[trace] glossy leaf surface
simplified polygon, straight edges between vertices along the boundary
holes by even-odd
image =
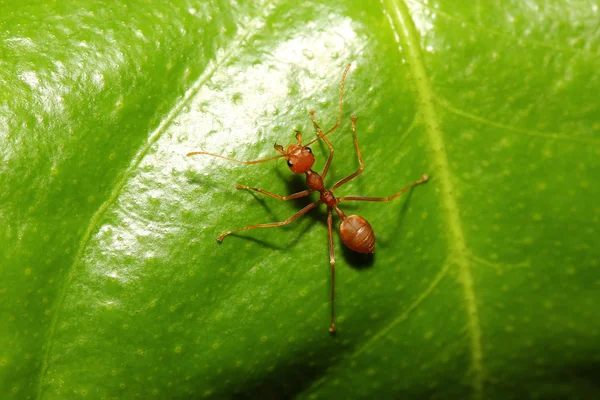
[[[600,174],[600,39],[598,5],[590,1],[476,3],[399,1],[335,3],[147,1],[88,3],[60,0],[51,4],[0,2],[0,166],[0,392],[3,398],[290,398],[592,398],[600,396],[596,372],[600,363],[599,270]],[[388,196],[428,172],[430,181],[390,203],[342,203],[345,213],[363,215],[376,230],[376,256],[367,259],[344,249],[336,235],[338,336],[328,335],[330,276],[324,208],[286,227],[251,231],[216,242],[223,230],[286,219],[309,201],[284,202],[234,189],[237,182],[285,195],[305,188],[302,177],[292,177],[283,160],[247,166],[207,157],[184,157],[187,152],[198,149],[247,160],[277,155],[272,143],[294,143],[293,129],[314,138],[308,110],[313,109],[325,129],[336,123],[340,76],[347,62],[354,63],[347,79],[342,126],[329,136],[337,151],[326,183],[331,184],[359,168],[350,131],[350,115],[358,115],[358,136],[366,167],[363,174],[340,189],[338,195]],[[319,171],[328,151],[322,143],[313,145]]]

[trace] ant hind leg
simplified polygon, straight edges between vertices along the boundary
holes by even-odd
[[[320,202],[319,201],[311,203],[284,221],[247,226],[246,227],[229,231],[223,233],[217,237],[217,241],[220,242],[227,236],[233,233],[254,229],[261,228],[265,228],[276,227],[286,225],[294,221],[305,214],[309,211],[316,207]]]

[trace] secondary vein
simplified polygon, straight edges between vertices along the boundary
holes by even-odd
[[[152,146],[158,141],[175,119],[214,73],[237,53],[243,47],[239,45],[248,39],[254,32],[241,31],[241,35],[236,38],[223,56],[213,62],[186,92],[182,99],[172,108],[170,112],[150,135],[142,147],[135,156],[127,169],[115,183],[114,187],[109,196],[92,217],[90,223],[82,237],[72,265],[67,274],[66,280],[61,288],[52,312],[52,320],[47,340],[48,344],[44,353],[36,392],[36,399],[41,399],[43,394],[43,383],[48,371],[50,354],[52,350],[52,343],[56,334],[59,312],[63,307],[65,301],[76,271],[83,260],[84,253],[93,234],[97,229],[102,218],[111,205],[115,203],[129,179],[134,173]]]

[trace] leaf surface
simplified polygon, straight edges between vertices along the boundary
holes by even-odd
[[[0,33],[0,152],[1,158],[0,243],[0,391],[4,398],[284,398],[592,398],[600,395],[596,374],[600,361],[599,277],[600,161],[600,40],[597,3],[582,0],[565,4],[508,2],[499,5],[385,0],[381,4],[268,1],[248,4],[186,1],[85,4],[74,2],[3,4]],[[184,157],[187,152],[199,149],[247,161],[277,155],[272,143],[293,144],[295,128],[309,141],[315,135],[307,110],[314,109],[322,128],[336,123],[341,74],[348,61],[354,64],[346,80],[342,125],[329,136],[337,152],[326,182],[329,186],[359,168],[350,130],[350,115],[357,115],[358,140],[365,163],[365,172],[337,191],[336,195],[389,196],[427,172],[431,180],[389,203],[342,203],[346,215],[360,214],[372,224],[377,238],[375,257],[366,258],[345,249],[335,233],[337,336],[329,336],[330,273],[325,209],[313,212],[286,227],[256,230],[227,237],[220,246],[214,239],[225,230],[288,218],[311,200],[283,201],[234,189],[236,182],[284,195],[305,189],[302,177],[292,176],[282,160],[247,166],[204,156]],[[319,172],[328,154],[323,142],[313,145]]]

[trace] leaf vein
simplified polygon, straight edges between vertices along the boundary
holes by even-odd
[[[117,200],[128,180],[133,174],[151,148],[167,130],[172,124],[175,119],[198,92],[220,67],[227,63],[234,55],[244,49],[240,44],[249,39],[259,28],[247,31],[240,28],[237,37],[232,40],[232,45],[228,46],[226,52],[219,58],[210,63],[205,70],[185,93],[182,99],[173,106],[171,110],[151,134],[131,162],[126,170],[115,183],[114,187],[106,201],[104,201],[97,211],[92,217],[91,221],[81,239],[74,261],[69,269],[65,282],[59,290],[55,304],[52,309],[52,319],[47,341],[47,345],[43,357],[36,392],[36,399],[41,399],[43,394],[43,383],[48,371],[50,356],[53,348],[52,343],[56,334],[58,322],[58,315],[63,306],[76,271],[83,260],[84,252],[93,234],[97,229],[101,219],[109,208]],[[250,24],[249,26],[260,26],[260,24]]]
[[[348,356],[348,359],[352,359],[365,352],[371,346],[390,332],[398,324],[406,320],[411,313],[422,303],[426,300],[447,274],[451,265],[451,263],[446,262],[443,267],[429,285],[405,310],[402,314],[395,318],[376,334],[369,339],[361,346],[356,349],[353,353]],[[313,393],[329,379],[330,375],[324,374],[319,380],[315,381],[307,391],[307,393]]]
[[[375,342],[384,337],[399,323],[407,319],[410,314],[424,301],[425,301],[447,274],[449,268],[452,264],[450,262],[446,262],[442,268],[424,291],[420,295],[417,299],[410,304],[402,314],[395,318],[375,335],[372,337],[354,352],[351,356],[351,359],[361,354]]]
[[[529,136],[538,137],[560,141],[570,141],[600,145],[600,140],[596,140],[592,138],[577,136],[570,136],[558,133],[550,132],[540,132],[512,126],[493,121],[487,119],[453,107],[447,100],[438,97],[437,103],[449,112],[467,119],[486,125],[507,130],[512,132],[524,134]]]

